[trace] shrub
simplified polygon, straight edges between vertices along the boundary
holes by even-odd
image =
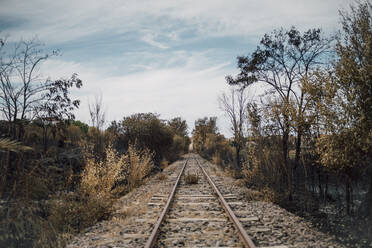
[[[199,177],[197,174],[193,174],[187,173],[185,176],[185,180],[186,184],[196,184],[198,183]]]
[[[211,159],[212,164],[222,166],[222,160],[220,154],[216,152],[212,157],[212,161]]]
[[[169,161],[165,159],[163,159],[160,164],[160,169],[162,170],[166,168],[169,164]]]
[[[284,167],[284,163],[281,159],[281,152],[279,149],[275,149],[268,144],[252,144],[248,149],[247,161],[243,164],[242,173],[246,185],[260,190],[263,194],[264,200],[278,203],[287,197],[286,192],[288,192],[288,182],[282,179],[288,178],[289,174],[287,168]]]
[[[79,142],[82,138],[85,133],[84,133],[80,127],[72,124],[68,126],[66,130],[66,135],[69,142],[74,145],[78,144]]]
[[[17,247],[32,247],[33,242],[35,238],[39,235],[41,227],[43,220],[40,216],[41,209],[35,204],[26,204],[20,201],[18,202],[9,202],[5,204],[1,204],[0,209],[0,247],[16,248]]]
[[[162,181],[166,180],[167,179],[167,175],[163,173],[161,173],[160,175],[159,173],[158,179]]]
[[[80,189],[82,193],[89,196],[101,198],[103,199],[112,197],[111,190],[116,186],[116,182],[124,180],[125,175],[121,172],[125,172],[129,170],[129,166],[127,162],[127,156],[125,155],[119,156],[115,150],[111,146],[105,150],[106,156],[104,161],[97,162],[96,163],[94,159],[90,158],[87,159],[86,165],[81,175],[81,182]]]
[[[147,176],[152,169],[154,165],[153,159],[155,154],[151,153],[147,148],[142,151],[137,150],[134,146],[130,145],[128,150],[129,164],[129,172],[127,180],[128,182],[128,186],[129,190],[130,190],[142,184],[143,179]]]
[[[122,194],[141,184],[144,177],[147,176],[153,165],[152,159],[153,155],[147,151],[138,151],[132,145],[126,154],[120,155],[110,146],[105,151],[105,160],[97,162],[92,158],[87,158],[85,167],[81,175],[81,180],[79,188],[76,192],[63,193],[55,196],[51,201],[50,206],[50,213],[39,240],[37,241],[40,247],[63,247],[72,234],[79,232],[99,221],[107,219],[112,215],[114,201],[117,196]]]

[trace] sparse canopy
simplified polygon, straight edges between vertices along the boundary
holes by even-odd
[[[59,55],[55,50],[49,53],[43,51],[43,45],[35,39],[27,41],[19,41],[13,48],[1,39],[1,48],[8,46],[0,55],[0,109],[1,113],[10,124],[11,134],[13,138],[22,138],[23,121],[27,119],[31,120],[35,118],[46,120],[49,119],[60,120],[64,118],[70,119],[74,119],[73,110],[79,107],[79,100],[71,100],[69,92],[72,87],[81,88],[82,82],[77,76],[77,74],[73,74],[70,79],[66,79],[52,80],[48,78],[43,78],[39,70],[42,63],[52,56]],[[17,123],[19,127],[18,137],[16,127]]]
[[[244,88],[255,83],[265,84],[266,94],[270,96],[268,103],[275,112],[276,120],[282,133],[282,152],[284,165],[288,167],[289,134],[292,128],[297,132],[295,169],[299,163],[300,159],[301,144],[302,136],[305,130],[303,121],[307,105],[306,104],[305,92],[303,90],[303,82],[307,81],[312,72],[325,63],[325,56],[330,50],[330,45],[331,39],[324,38],[320,29],[310,29],[302,33],[293,26],[291,29],[287,30],[282,29],[276,30],[269,34],[265,34],[256,50],[251,55],[238,57],[238,67],[241,71],[236,77],[228,76],[226,78],[227,83],[231,85],[238,85]],[[291,119],[296,120],[292,126]]]

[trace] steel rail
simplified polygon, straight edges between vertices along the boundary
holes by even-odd
[[[150,236],[145,245],[145,248],[152,248],[156,242],[160,227],[160,226],[163,221],[173,199],[182,174],[183,174],[183,172],[189,159],[187,159],[184,164],[179,174],[172,190],[168,198],[166,205],[156,223]]]
[[[204,175],[207,179],[210,185],[211,185],[215,192],[218,196],[219,200],[229,217],[232,222],[237,229],[239,233],[241,240],[245,246],[245,247],[250,248],[256,248],[256,246],[255,245],[246,232],[243,227],[239,220],[233,212],[232,210],[218,189],[212,180],[209,176],[196,158],[194,158],[201,169]]]

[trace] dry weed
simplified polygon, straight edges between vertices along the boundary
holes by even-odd
[[[245,189],[243,195],[245,200],[250,201],[263,201],[264,199],[265,198],[263,193],[259,191],[249,189]]]
[[[216,174],[216,176],[221,177],[225,176],[224,175],[221,171],[217,171]]]
[[[85,167],[81,175],[80,187],[76,192],[64,193],[57,196],[51,201],[50,208],[50,215],[48,219],[48,226],[44,227],[44,233],[38,241],[39,247],[62,247],[70,236],[99,221],[109,218],[113,214],[114,210],[113,204],[118,195],[128,191],[141,184],[144,177],[148,175],[153,165],[152,159],[153,157],[152,153],[145,151],[141,152],[130,146],[127,154],[119,155],[112,147],[108,147],[105,152],[106,156],[103,161],[97,162],[92,158],[87,157]],[[132,210],[128,210],[128,212],[122,212],[120,217],[126,219]]]
[[[158,180],[163,181],[167,179],[169,177],[164,173],[162,173],[158,175]]]
[[[148,150],[140,151],[136,150],[134,146],[130,146],[128,151],[129,161],[129,166],[130,164],[128,179],[127,177],[129,190],[130,190],[142,184],[143,180],[149,173],[152,169],[154,165],[153,160],[153,153],[152,153]]]
[[[223,165],[222,162],[222,160],[220,154],[216,153],[212,156],[212,164],[217,165],[221,165],[219,166]]]
[[[126,173],[129,169],[130,166],[127,161],[127,155],[123,155],[119,156],[115,150],[111,147],[106,149],[106,160],[97,163],[92,159],[88,159],[85,167],[81,175],[81,182],[80,189],[82,193],[94,198],[105,200],[109,200],[113,197],[112,193],[112,189],[116,187],[118,182],[125,180]]]
[[[166,159],[162,159],[161,164],[160,162],[160,167],[162,170],[166,168],[167,166],[168,168],[169,163]]]
[[[197,174],[193,174],[187,173],[185,176],[185,180],[186,184],[196,184],[198,183],[199,177]]]

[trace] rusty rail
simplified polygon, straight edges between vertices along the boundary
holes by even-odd
[[[207,179],[210,185],[211,185],[215,192],[218,196],[219,200],[229,217],[232,222],[237,229],[239,233],[241,240],[245,246],[245,247],[250,248],[256,248],[256,246],[255,245],[246,232],[243,227],[239,220],[233,212],[232,210],[218,189],[212,180],[209,176],[196,158],[194,158],[201,169],[204,175]]]
[[[179,174],[172,190],[168,198],[166,205],[156,223],[150,236],[145,245],[145,248],[152,248],[154,245],[157,239],[157,236],[159,232],[160,226],[163,221],[173,199],[175,194],[176,189],[179,183],[181,176],[182,175],[188,161],[188,159],[187,159],[184,164]]]

